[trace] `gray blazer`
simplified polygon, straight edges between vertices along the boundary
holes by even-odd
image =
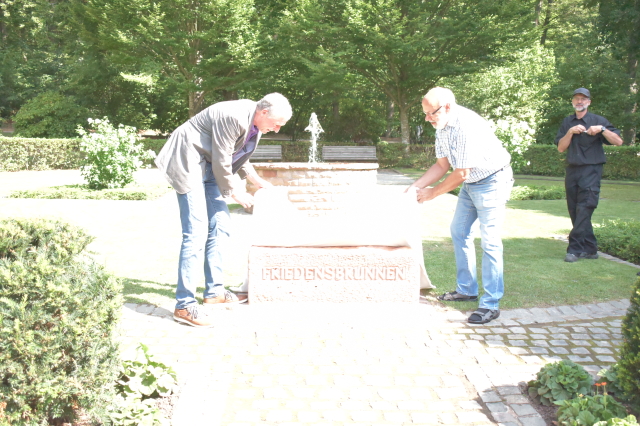
[[[232,157],[235,152],[241,149],[253,123],[257,103],[250,100],[227,101],[214,104],[205,109],[177,128],[171,135],[156,158],[155,162],[173,188],[180,194],[187,193],[202,183],[206,162],[211,163],[213,174],[223,196],[230,196],[234,189],[233,169],[236,169],[241,178],[245,178],[248,173],[255,173],[253,167],[248,161],[248,156],[232,169]],[[260,131],[257,136],[256,147],[261,135]]]

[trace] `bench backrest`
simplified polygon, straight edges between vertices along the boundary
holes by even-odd
[[[377,161],[376,150],[375,146],[323,146],[322,154],[323,160],[328,161],[358,160],[363,161]]]
[[[282,145],[258,145],[255,150],[251,157],[252,160],[282,160]]]

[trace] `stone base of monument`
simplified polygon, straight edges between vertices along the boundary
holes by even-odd
[[[352,247],[277,247],[251,246],[249,253],[249,303],[302,301],[325,302],[419,302],[420,270],[412,250],[408,247],[364,246]]]

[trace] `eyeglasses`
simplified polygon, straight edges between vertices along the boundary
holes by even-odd
[[[427,112],[425,112],[425,116],[435,116],[442,107],[442,104],[438,109],[431,113]]]

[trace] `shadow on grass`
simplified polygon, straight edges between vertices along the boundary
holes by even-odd
[[[124,303],[149,304],[159,306],[175,300],[175,283],[161,283],[148,280],[144,280],[129,278],[122,278],[123,282],[123,287]]]
[[[566,251],[567,243],[549,238],[505,238],[503,242],[504,248],[504,268],[505,294],[499,306],[504,309],[544,307],[596,303],[613,300],[630,298],[636,278],[637,268],[602,258],[595,260],[581,260],[575,263],[568,263],[563,261]],[[429,295],[434,296],[456,289],[456,266],[451,239],[436,242],[426,241],[423,246],[426,269],[436,289],[429,291]],[[482,253],[479,237],[475,242],[480,295],[482,291],[481,277]],[[478,305],[472,302],[443,302],[448,306],[465,311],[475,309]]]
[[[123,294],[125,303],[143,304],[166,307],[175,305],[175,301],[176,283],[161,283],[149,280],[143,280],[131,278],[122,278],[123,284]],[[196,298],[198,303],[202,303],[202,295],[204,291],[204,287],[198,287],[196,290]]]

